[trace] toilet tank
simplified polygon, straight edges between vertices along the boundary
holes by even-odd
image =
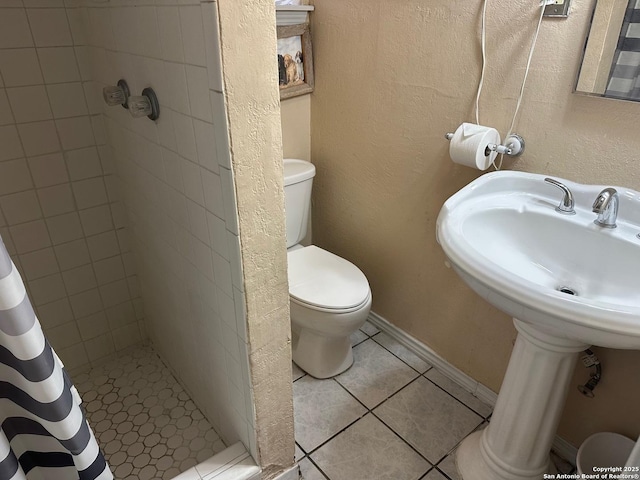
[[[305,237],[307,231],[310,209],[312,185],[315,169],[314,165],[306,161],[295,159],[284,159],[284,182],[287,248],[297,244]]]

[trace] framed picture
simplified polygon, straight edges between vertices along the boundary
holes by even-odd
[[[280,98],[284,99],[313,92],[314,86],[312,47],[309,25],[305,24],[282,26],[277,26],[277,51],[279,78]]]

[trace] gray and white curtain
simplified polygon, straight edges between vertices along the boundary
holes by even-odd
[[[0,480],[94,480],[111,480],[113,477],[81,409],[79,396],[63,368],[62,364],[44,336],[28,297],[23,282],[0,237]]]
[[[630,0],[626,12],[616,50],[609,80],[605,93],[606,97],[640,101],[640,0]]]

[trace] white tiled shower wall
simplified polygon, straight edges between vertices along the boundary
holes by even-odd
[[[65,10],[62,0],[0,0],[0,233],[26,283],[30,297],[49,340],[71,371],[83,369],[122,349],[140,341],[144,331],[138,284],[124,226],[122,206],[117,202],[106,142],[103,118],[91,100],[89,55],[77,10]]]
[[[80,18],[85,29],[97,99],[103,85],[113,85],[121,78],[126,79],[133,95],[150,85],[157,93],[160,104],[160,119],[155,123],[145,118],[133,120],[124,108],[99,105],[104,114],[109,150],[114,161],[119,187],[129,222],[132,248],[136,255],[148,332],[155,346],[190,392],[194,400],[228,444],[241,440],[256,458],[254,411],[249,374],[245,310],[237,213],[222,82],[216,3],[182,0],[110,1],[87,0],[73,2],[75,6],[67,9],[69,18]]]

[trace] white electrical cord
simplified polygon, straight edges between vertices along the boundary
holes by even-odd
[[[508,138],[513,132],[523,97],[533,55],[539,34],[544,14],[545,8],[548,2],[546,1],[542,1],[540,14],[535,34],[532,43],[527,62],[524,76],[512,121],[507,134],[505,138]],[[491,163],[496,170],[500,170],[503,162],[504,154],[501,153],[499,163],[497,166],[495,160]],[[485,1],[485,7],[486,5],[486,0]]]
[[[480,126],[479,115],[479,101],[483,86],[486,66],[486,13],[488,0],[484,0],[482,15],[481,43],[482,57],[482,69],[476,97],[475,106],[475,110],[476,124]]]

